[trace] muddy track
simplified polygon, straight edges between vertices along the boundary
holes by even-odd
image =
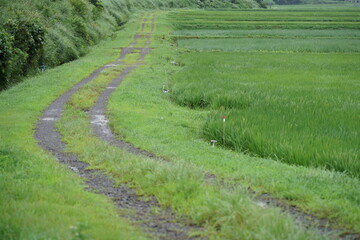
[[[120,140],[112,131],[108,125],[108,120],[106,117],[106,107],[110,96],[121,83],[126,76],[128,72],[137,67],[144,58],[150,51],[149,46],[150,40],[148,40],[145,47],[141,53],[141,56],[138,63],[129,67],[112,82],[107,87],[106,91],[102,94],[89,112],[89,116],[94,134],[99,138],[113,145],[126,150],[132,153],[141,155],[146,157],[155,158],[162,161],[170,161],[153,153],[140,149],[127,142]],[[339,237],[339,239],[352,240],[360,240],[360,234],[356,233],[352,233],[342,229],[335,228],[329,219],[320,219],[313,215],[304,212],[300,209],[285,202],[269,194],[264,194],[258,195],[249,188],[249,195],[251,195],[257,205],[264,208],[274,207],[279,208],[283,212],[292,216],[298,224],[305,228],[315,228],[321,233],[325,235],[336,233]],[[210,173],[205,173],[205,177],[204,181],[210,184],[219,178],[215,175]],[[223,187],[230,189],[232,189],[237,186],[225,184],[223,180],[221,180]],[[153,18],[151,30],[153,33],[155,25]],[[150,39],[150,35],[145,36]]]
[[[114,181],[100,170],[87,170],[88,164],[83,162],[74,154],[64,152],[66,144],[61,141],[63,137],[58,131],[56,125],[57,121],[61,118],[66,104],[72,95],[85,85],[93,80],[105,69],[116,66],[123,65],[122,61],[127,55],[140,50],[140,56],[137,63],[126,67],[124,71],[106,88],[101,98],[104,103],[107,102],[107,98],[128,74],[142,63],[141,62],[150,51],[149,46],[150,45],[151,33],[149,33],[144,36],[143,32],[149,19],[145,18],[141,26],[141,33],[135,35],[132,43],[127,47],[122,49],[119,58],[111,63],[97,69],[92,74],[75,85],[68,91],[62,95],[57,99],[45,110],[37,123],[34,136],[43,149],[50,152],[56,157],[59,162],[67,165],[74,171],[84,178],[88,190],[94,192],[104,195],[112,199],[119,209],[127,210],[128,214],[120,215],[126,217],[135,224],[140,226],[144,231],[159,239],[195,239],[187,236],[190,230],[200,231],[199,227],[192,225],[183,223],[187,221],[176,216],[168,209],[161,209],[156,199],[147,200],[140,197],[130,188],[125,185],[115,186]],[[105,125],[106,121],[102,114],[105,107],[100,100],[94,109],[91,112],[94,118],[91,122],[100,126]],[[142,48],[134,48],[141,36],[147,39],[146,46]],[[152,20],[151,30],[153,31],[155,27],[155,14]],[[153,208],[160,209],[155,214]],[[138,153],[145,154],[145,152],[139,152]]]

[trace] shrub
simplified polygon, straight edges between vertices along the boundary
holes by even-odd
[[[41,63],[43,59],[44,55],[45,31],[41,25],[35,20],[29,20],[18,17],[17,18],[8,20],[5,25],[7,31],[13,38],[13,48],[16,50],[12,53],[15,54],[14,58],[22,59],[25,61],[21,61],[20,60],[21,64],[14,67],[19,69],[13,69],[21,75],[27,75],[30,71],[36,69]],[[14,77],[18,77],[17,75],[13,76]]]
[[[8,84],[10,72],[11,72],[10,67],[12,52],[12,43],[10,35],[5,32],[0,30],[0,90],[6,88]]]

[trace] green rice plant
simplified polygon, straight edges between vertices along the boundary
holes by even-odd
[[[358,30],[341,29],[325,30],[315,30],[317,31],[306,29],[278,29],[244,30],[230,30],[232,29],[224,30],[203,30],[181,30],[175,31],[171,34],[178,39],[201,38],[201,39],[206,38],[268,38],[291,39],[313,39],[317,38],[322,39],[322,38],[329,39],[358,39],[360,36],[360,31]]]
[[[210,116],[205,125],[204,132],[207,139],[225,139],[224,144],[240,151],[249,152],[262,157],[274,157],[283,161],[299,165],[323,167],[347,172],[351,175],[359,176],[360,166],[357,160],[359,156],[359,131],[357,101],[359,92],[356,83],[358,54],[339,55],[335,54],[318,54],[242,53],[197,53],[183,55],[180,61],[188,67],[177,73],[172,81],[172,99],[178,103],[191,107],[206,107],[216,110]],[[224,134],[221,116],[228,116],[227,126]]]
[[[315,10],[252,10],[230,11],[213,11],[209,12],[183,11],[174,12],[169,14],[169,19],[176,30],[203,29],[217,30],[252,29],[360,29],[359,18],[360,12],[358,8],[344,9],[339,8],[335,9],[319,8]]]

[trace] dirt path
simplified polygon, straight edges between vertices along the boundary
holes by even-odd
[[[107,126],[104,114],[108,97],[128,74],[139,66],[145,57],[150,51],[149,47],[151,39],[151,33],[147,33],[144,37],[143,32],[148,23],[147,17],[141,25],[141,33],[135,35],[132,43],[127,47],[122,49],[120,56],[117,60],[94,71],[91,75],[72,87],[72,88],[57,99],[45,110],[37,124],[35,132],[35,137],[42,148],[50,152],[57,158],[59,162],[66,164],[74,171],[84,178],[89,191],[95,192],[106,196],[112,199],[119,209],[124,209],[131,210],[133,214],[122,215],[122,217],[127,217],[136,224],[141,226],[144,231],[151,234],[159,239],[195,239],[188,237],[188,232],[192,230],[200,231],[200,228],[196,226],[187,226],[177,217],[168,209],[161,209],[156,199],[146,200],[142,199],[135,194],[134,191],[125,185],[114,187],[114,182],[106,175],[102,171],[96,170],[87,170],[88,164],[81,161],[76,155],[64,152],[66,146],[62,141],[63,136],[57,131],[56,125],[57,121],[61,118],[66,104],[69,100],[71,96],[88,83],[95,79],[104,69],[116,66],[123,65],[122,61],[126,56],[134,51],[140,51],[140,57],[136,63],[126,68],[106,89],[95,106],[90,113],[93,125],[100,127],[102,132],[112,133],[109,129],[103,129],[102,127]],[[145,48],[134,48],[141,36],[147,39]],[[151,28],[152,32],[155,28],[155,14],[152,19]],[[133,151],[146,155],[146,153],[133,148]],[[160,208],[158,212],[154,214],[153,208]],[[106,138],[107,142],[112,140],[110,138]],[[131,151],[131,145],[126,145]]]
[[[168,161],[152,153],[135,147],[131,144],[118,139],[114,133],[113,133],[108,125],[108,120],[105,115],[109,97],[121,83],[130,71],[136,68],[150,51],[149,46],[150,40],[147,41],[146,47],[142,49],[141,56],[136,64],[125,69],[125,71],[121,74],[108,85],[106,91],[102,94],[89,112],[89,116],[94,134],[99,138],[113,145],[126,150],[132,153],[158,159],[164,161]],[[290,205],[278,199],[270,194],[257,195],[250,189],[248,194],[253,196],[255,203],[261,207],[266,208],[273,207],[280,208],[282,212],[289,214],[304,228],[317,228],[322,234],[327,235],[333,233],[337,233],[340,235],[339,239],[354,240],[360,240],[360,234],[351,233],[344,230],[335,228],[331,222],[327,219],[320,219],[310,214],[305,213],[298,208]],[[216,175],[206,172],[204,181],[210,183],[218,178]],[[151,31],[154,31],[154,19],[153,19]],[[231,188],[235,187],[224,184],[224,187]],[[150,35],[147,35],[147,38],[150,39]]]

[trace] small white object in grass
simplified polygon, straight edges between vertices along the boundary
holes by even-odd
[[[266,208],[267,206],[268,205],[264,202],[257,202],[257,205],[262,208]]]
[[[75,226],[70,226],[69,229],[72,230],[76,230],[78,228]]]
[[[212,146],[213,147],[215,147],[215,145],[217,142],[217,140],[211,140]]]
[[[163,91],[164,93],[168,93],[169,91],[166,87],[166,85],[167,84],[163,83]]]
[[[107,87],[107,89],[116,89],[116,87]]]
[[[177,65],[177,63],[173,60],[169,62],[172,63],[170,64]]]

